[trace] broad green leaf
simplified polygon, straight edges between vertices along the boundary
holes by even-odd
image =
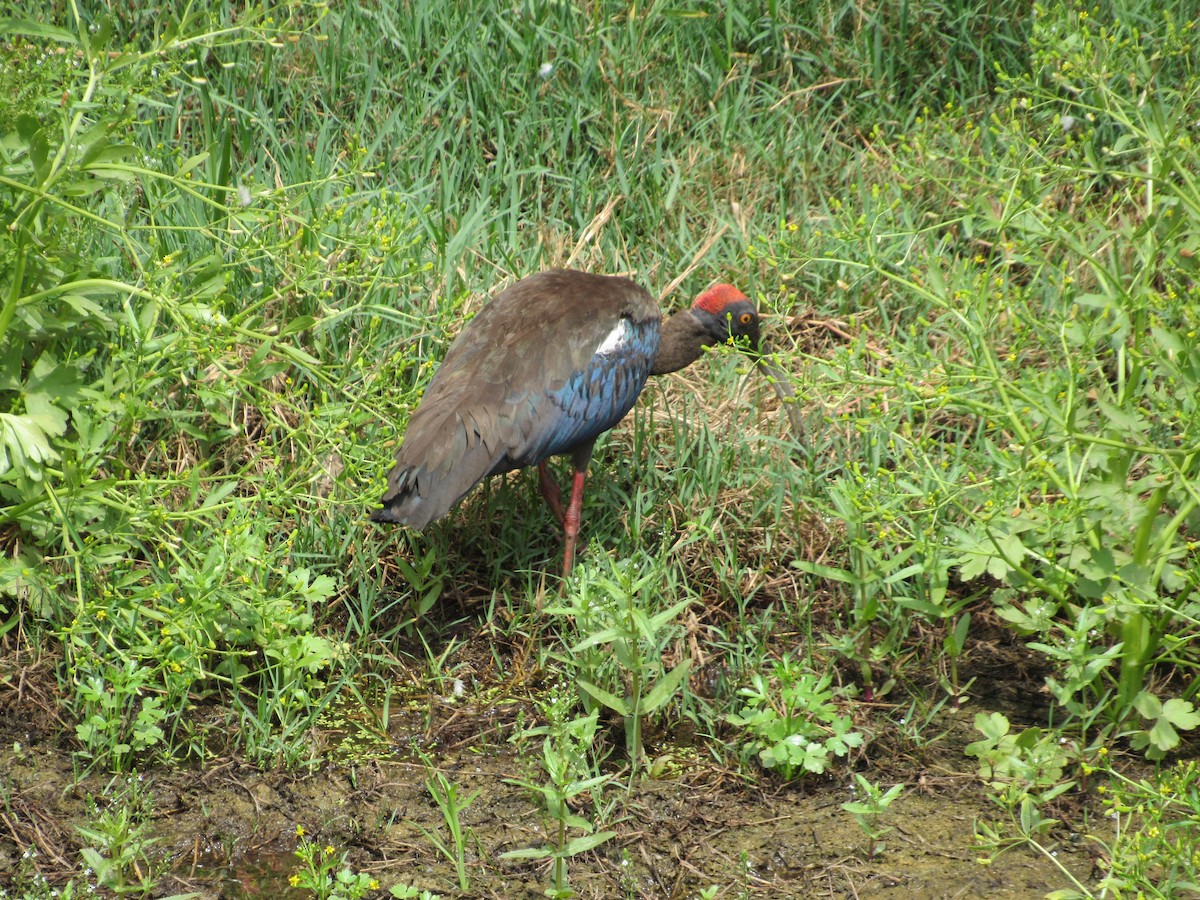
[[[621,636],[621,632],[617,628],[609,627],[593,633],[586,638],[570,648],[571,654],[578,654],[582,651],[598,645],[612,642],[616,640]]]
[[[284,336],[304,331],[310,329],[317,321],[312,315],[303,315],[295,318],[288,322],[280,332],[281,336]]]
[[[1155,747],[1162,751],[1169,751],[1179,745],[1180,739],[1177,731],[1166,718],[1158,718],[1149,731],[1149,740]]]
[[[33,166],[36,178],[40,181],[45,181],[50,172],[49,157],[50,149],[44,130],[39,129],[30,138],[28,144],[29,159]]]
[[[882,580],[884,584],[891,585],[905,581],[915,576],[922,575],[926,566],[922,563],[915,563],[890,574]]]
[[[24,388],[24,403],[29,416],[38,421],[42,430],[51,435],[58,436],[65,432],[68,421],[67,409],[76,401],[80,387],[78,371],[72,367],[61,363],[49,352],[44,352],[34,364]]]
[[[31,114],[27,113],[22,113],[16,117],[15,123],[17,135],[22,143],[27,147],[36,135],[41,131],[41,121]]]
[[[673,621],[686,609],[692,604],[692,600],[685,599],[658,613],[646,620],[646,626],[644,630],[644,636],[649,640],[653,640],[654,634],[667,624]]]
[[[15,415],[0,413],[0,474],[12,469],[17,469],[37,481],[41,480],[41,467],[45,462],[58,459],[58,454],[49,444],[47,428],[54,426],[53,422],[40,421],[37,417],[26,415]]]
[[[592,831],[592,824],[579,815],[572,814],[568,814],[565,818],[561,819],[567,827],[579,829],[589,833]]]
[[[690,668],[690,659],[685,659],[659,681],[645,697],[641,705],[642,711],[646,714],[651,714],[665,704],[677,691],[680,683],[686,676]]]
[[[806,560],[798,559],[789,563],[792,567],[827,580],[841,583],[856,584],[860,583],[862,579],[858,576],[848,571],[831,567]]]
[[[992,537],[997,554],[988,561],[987,570],[991,576],[1002,581],[1025,556],[1026,549],[1020,538],[1016,534],[994,535]]]
[[[1200,727],[1200,714],[1195,713],[1195,707],[1191,702],[1178,698],[1173,698],[1164,703],[1162,709],[1162,717],[1172,723],[1177,729],[1190,730]]]
[[[1146,719],[1158,719],[1162,714],[1163,709],[1161,701],[1154,695],[1146,691],[1142,691],[1134,699],[1133,704],[1136,710]]]
[[[531,860],[546,859],[552,858],[555,854],[550,847],[546,846],[541,848],[531,848],[509,851],[500,854],[498,858],[509,860],[516,860],[527,859]]]
[[[606,774],[571,783],[568,788],[569,796],[573,796],[590,790],[611,780],[612,776]]]
[[[131,182],[137,180],[138,174],[127,167],[100,161],[87,166],[86,171],[94,177],[108,181]]]
[[[1097,399],[1096,404],[1111,424],[1133,441],[1141,441],[1145,439],[1147,424],[1141,415],[1135,409],[1125,409],[1114,405],[1102,399]]]
[[[967,746],[964,751],[967,755],[976,756],[983,750],[993,745],[1000,739],[1009,733],[1010,723],[1003,714],[997,712],[976,714],[974,721],[974,728],[985,736],[985,740],[972,743]]]
[[[631,710],[630,704],[624,700],[583,679],[579,679],[576,683],[583,690],[603,705],[613,710],[618,714],[624,717],[630,716]]]
[[[971,619],[970,613],[964,613],[958,620],[955,625],[952,634],[954,654],[961,652],[964,647],[969,630]]]
[[[206,161],[210,155],[208,151],[204,151],[191,157],[183,162],[177,172],[175,177],[181,177]]]
[[[6,18],[0,20],[0,35],[21,35],[29,37],[39,37],[73,45],[78,44],[78,36],[69,30],[38,21],[27,19]]]
[[[973,553],[960,558],[958,569],[961,578],[965,581],[971,581],[987,572],[991,556],[981,553]]]
[[[128,157],[137,157],[138,153],[138,149],[132,144],[109,144],[101,149],[96,155],[92,162],[115,162],[119,160],[127,160]]]
[[[93,178],[79,180],[61,181],[57,183],[56,190],[64,196],[76,198],[90,195],[109,187],[104,181]]]
[[[579,837],[569,840],[560,856],[570,857],[595,848],[606,842],[616,835],[613,830]]]
[[[87,294],[71,292],[62,295],[60,299],[85,318],[96,319],[99,323],[107,324],[111,322],[101,306],[91,299]]]

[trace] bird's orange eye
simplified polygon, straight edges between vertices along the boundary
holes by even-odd
[[[743,313],[740,317],[739,321],[743,325],[748,325],[752,322],[753,318],[750,313]]]

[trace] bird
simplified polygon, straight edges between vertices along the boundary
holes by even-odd
[[[668,374],[690,365],[709,347],[732,341],[753,354],[760,346],[760,318],[754,305],[737,287],[721,282],[703,291],[690,306],[664,318],[652,294],[631,279],[556,267],[519,279],[494,296],[456,336],[407,424],[379,507],[370,514],[375,522],[403,524],[421,530],[450,511],[484,478],[524,467],[537,466],[541,492],[563,531],[563,578],[571,575],[580,528],[584,482],[597,437],[614,427],[635,404],[650,375]],[[558,455],[570,456],[574,471],[568,504],[563,508],[561,491],[546,462]]]

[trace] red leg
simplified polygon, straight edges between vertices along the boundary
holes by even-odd
[[[541,492],[551,510],[561,527],[565,527],[565,512],[562,505],[561,492],[560,488],[549,471],[547,463],[543,461],[537,465]]]
[[[580,528],[583,492],[586,475],[586,468],[582,469],[577,468],[574,475],[572,492],[569,505],[565,514],[564,525],[565,545],[564,550],[563,573],[564,579],[570,576],[573,567],[575,547]]]

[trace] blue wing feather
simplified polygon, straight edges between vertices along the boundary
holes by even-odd
[[[615,426],[633,406],[644,387],[659,345],[660,331],[658,321],[635,322],[625,318],[625,335],[620,342],[594,355],[583,370],[572,374],[559,389],[546,395],[540,408],[530,410],[537,421],[519,458],[507,458],[497,465],[495,473],[515,467],[534,465],[551,456],[565,453],[594,440],[601,434]]]

